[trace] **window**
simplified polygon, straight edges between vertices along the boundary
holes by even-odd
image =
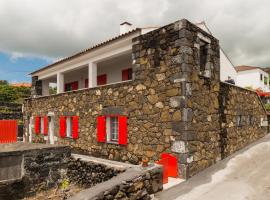
[[[59,134],[61,138],[69,138],[78,139],[79,129],[79,117],[77,116],[60,116],[59,127]]]
[[[110,130],[109,134],[107,133],[109,137],[109,140],[112,141],[118,142],[118,134],[119,134],[118,130],[119,128],[118,117],[107,117],[107,119],[109,122],[110,127],[109,128],[109,132]]]
[[[200,43],[200,71],[202,74],[203,76],[206,69],[207,57],[208,51],[208,47],[207,49],[208,44],[205,42],[201,40]]]
[[[132,68],[130,68],[122,70],[122,81],[131,80],[132,80]]]
[[[238,115],[236,118],[236,122],[238,127],[241,127],[242,125],[242,115]]]
[[[66,117],[66,137],[71,138],[72,136],[72,118],[70,117]]]
[[[98,116],[97,121],[97,141],[100,142],[110,142],[118,144],[125,145],[127,144],[127,117],[125,116]]]
[[[65,92],[69,91],[78,90],[78,81],[77,81],[70,83],[66,83],[65,86]]]
[[[248,125],[250,125],[250,126],[254,124],[254,120],[252,115],[248,115]]]
[[[35,133],[37,134],[41,134],[39,133],[46,135],[48,134],[48,117],[46,116],[42,117],[38,116],[36,116],[35,121]]]
[[[263,81],[263,76],[264,75],[260,74],[260,80]]]
[[[264,76],[264,84],[267,85],[268,85],[268,80],[267,76]]]
[[[97,85],[103,85],[107,84],[107,76],[108,75],[105,74],[97,76]]]
[[[88,88],[89,87],[89,83],[88,79],[85,79],[85,88]]]

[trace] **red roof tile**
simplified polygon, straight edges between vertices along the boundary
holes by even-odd
[[[237,72],[242,71],[244,71],[256,69],[261,69],[261,67],[249,66],[241,65],[243,66],[236,66],[235,68]]]

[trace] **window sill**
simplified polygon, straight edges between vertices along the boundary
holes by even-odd
[[[118,141],[107,141],[107,144],[112,144],[119,145]]]

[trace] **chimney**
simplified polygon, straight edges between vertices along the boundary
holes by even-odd
[[[120,24],[120,35],[124,34],[132,30],[133,30],[132,24],[128,22],[124,22]]]

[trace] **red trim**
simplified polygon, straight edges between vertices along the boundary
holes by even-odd
[[[106,117],[104,116],[98,116],[97,119],[97,141],[100,142],[106,142]]]
[[[127,145],[127,136],[128,138],[127,131],[127,117],[125,116],[119,116],[118,118],[119,128],[118,126],[119,134],[119,141],[118,141],[120,145]]]
[[[122,70],[122,81],[125,81],[133,79],[132,78],[132,68],[130,68]]]
[[[60,116],[59,127],[59,133],[60,137],[65,138],[66,136],[66,117],[62,116]]]
[[[77,116],[73,116],[72,119],[72,138],[74,139],[78,139],[78,135],[79,121],[79,117]]]
[[[44,135],[48,135],[48,117],[46,116],[44,116],[43,121],[44,119],[43,123],[44,121]]]
[[[103,85],[107,84],[107,74],[105,74],[97,76],[97,85]]]
[[[35,119],[35,133],[38,134],[40,133],[40,118],[38,115]]]

